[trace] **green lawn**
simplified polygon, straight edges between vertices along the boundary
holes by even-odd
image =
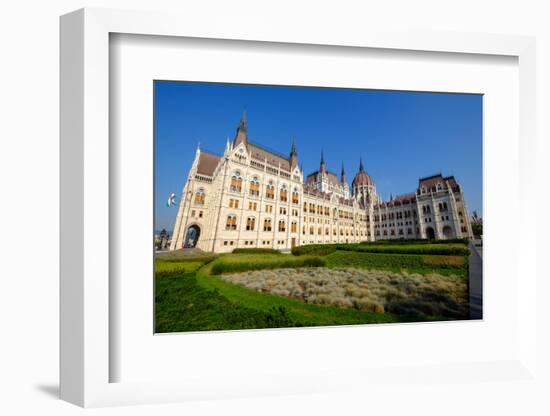
[[[464,277],[468,276],[467,262],[465,256],[457,256],[401,254],[367,253],[363,252],[341,251],[336,251],[325,257],[328,267],[336,268],[341,267],[352,267],[369,269],[374,270],[386,270],[398,273],[402,272],[411,273],[416,273],[424,275],[431,274],[438,274],[446,276],[454,275]]]
[[[248,252],[216,255],[201,253],[190,255],[175,253],[156,259],[155,290],[155,312],[156,332],[173,332],[288,327],[420,321],[428,317],[397,315],[393,313],[379,313],[349,308],[306,303],[299,300],[257,291],[227,282],[220,278],[218,274],[269,269],[314,267],[323,266],[333,268],[357,268],[398,272],[467,277],[468,264],[466,255],[381,253],[352,251],[338,249],[327,255],[292,255]],[[416,251],[421,246],[429,248],[433,245],[410,243]],[[429,317],[429,320],[444,319],[446,317]],[[366,245],[351,245],[355,249]],[[391,244],[381,244],[385,249]],[[441,247],[450,246],[437,244]],[[406,246],[401,242],[400,247]]]

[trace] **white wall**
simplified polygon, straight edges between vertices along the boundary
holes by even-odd
[[[419,0],[336,2],[282,0],[268,2],[234,0],[216,3],[212,1],[114,0],[53,0],[47,1],[13,0],[3,2],[0,12],[1,58],[0,70],[1,142],[0,161],[2,193],[1,213],[1,277],[0,304],[2,321],[0,413],[8,415],[29,414],[77,414],[82,410],[56,400],[58,369],[58,36],[58,16],[83,6],[177,10],[208,17],[204,20],[215,27],[217,21],[239,15],[249,16],[249,27],[261,26],[263,18],[279,21],[281,30],[290,25],[298,25],[306,30],[311,24],[359,32],[366,25],[429,27],[433,29],[538,35],[539,166],[546,166],[550,133],[550,34],[546,1],[524,0],[463,0],[459,1]],[[367,392],[341,392],[325,396],[271,398],[143,407],[94,410],[94,414],[196,414],[316,414],[329,415],[366,412],[373,414],[442,414],[462,415],[495,414],[550,414],[549,406],[540,384],[534,389],[528,384],[487,383],[483,385],[433,385],[428,397],[424,386],[413,389],[388,386],[387,393],[374,397]],[[548,332],[541,332],[541,350],[550,350]],[[548,318],[549,302],[539,302],[540,310]],[[541,220],[539,235],[548,235],[548,224]],[[550,292],[549,283],[537,289],[541,295]],[[548,354],[541,354],[540,359],[548,371]],[[546,193],[548,182],[539,179]]]

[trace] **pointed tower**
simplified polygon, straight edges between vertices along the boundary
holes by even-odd
[[[343,185],[347,183],[347,180],[344,167],[344,163],[342,161],[341,174],[341,182]]]
[[[246,147],[247,145],[247,130],[246,111],[243,111],[242,115],[236,134],[233,145],[233,149],[234,148],[243,142]]]
[[[298,158],[295,142],[293,138],[292,142],[290,154],[290,159],[289,157],[291,170],[293,170],[297,165],[297,156]]]
[[[356,175],[352,182],[352,194],[357,200],[361,202],[366,206],[370,203],[370,204],[375,203],[378,199],[376,192],[376,188],[372,179],[365,170],[362,159],[360,155],[359,171]]]
[[[321,151],[320,169],[320,173],[324,175],[325,173],[326,175],[326,167],[324,157],[324,153],[322,149]]]

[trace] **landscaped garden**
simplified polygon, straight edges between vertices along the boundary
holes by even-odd
[[[230,254],[213,255],[209,253],[178,251],[157,257],[155,276],[155,312],[156,332],[172,332],[356,324],[468,319],[468,261],[469,251],[465,240],[443,242],[401,241],[351,244],[310,245],[295,247],[292,254],[283,254],[273,250],[253,249],[239,249]]]

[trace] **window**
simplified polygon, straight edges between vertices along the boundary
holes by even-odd
[[[270,199],[274,199],[274,188],[273,181],[269,180],[268,185],[266,187],[266,198]]]
[[[239,171],[236,171],[233,175],[231,179],[230,190],[234,192],[241,192],[242,186],[242,178]]]
[[[249,210],[256,211],[257,207],[257,203],[255,202],[249,202]]]
[[[230,215],[227,217],[226,224],[226,230],[236,230],[237,226],[237,222],[236,217],[235,215]]]
[[[239,204],[239,200],[234,199],[230,199],[229,202],[229,207],[232,208],[238,208]]]
[[[312,226],[310,226],[309,233],[311,235],[315,234],[314,233],[314,227]]]
[[[292,195],[292,203],[294,204],[298,204],[299,202],[299,198],[298,189],[296,188],[294,188]]]
[[[253,217],[248,217],[247,219],[246,226],[246,230],[249,231],[253,231],[255,227],[255,218]]]
[[[282,185],[282,186],[280,190],[280,200],[283,202],[287,202],[288,199],[287,198],[288,191],[287,190],[286,185]]]
[[[205,193],[203,188],[201,188],[196,192],[195,197],[195,204],[200,205],[204,205],[205,199]]]
[[[280,207],[280,214],[282,215],[286,215],[287,213],[287,209],[284,207]]]
[[[273,205],[266,205],[266,213],[272,213],[273,211]]]
[[[199,218],[202,218],[203,216],[203,211],[199,211]]]
[[[259,192],[260,186],[259,182],[258,177],[254,176],[250,182],[249,188],[249,192],[251,196],[259,196]]]
[[[278,225],[278,230],[279,232],[283,232],[286,231],[286,227],[285,222],[284,220],[279,220]]]
[[[330,232],[328,226],[325,230],[325,235],[327,235],[328,236]]]
[[[297,224],[294,220],[291,224],[291,231],[292,233],[296,233],[297,231]]]
[[[272,231],[272,220],[270,219],[264,219],[264,224],[263,231]]]

